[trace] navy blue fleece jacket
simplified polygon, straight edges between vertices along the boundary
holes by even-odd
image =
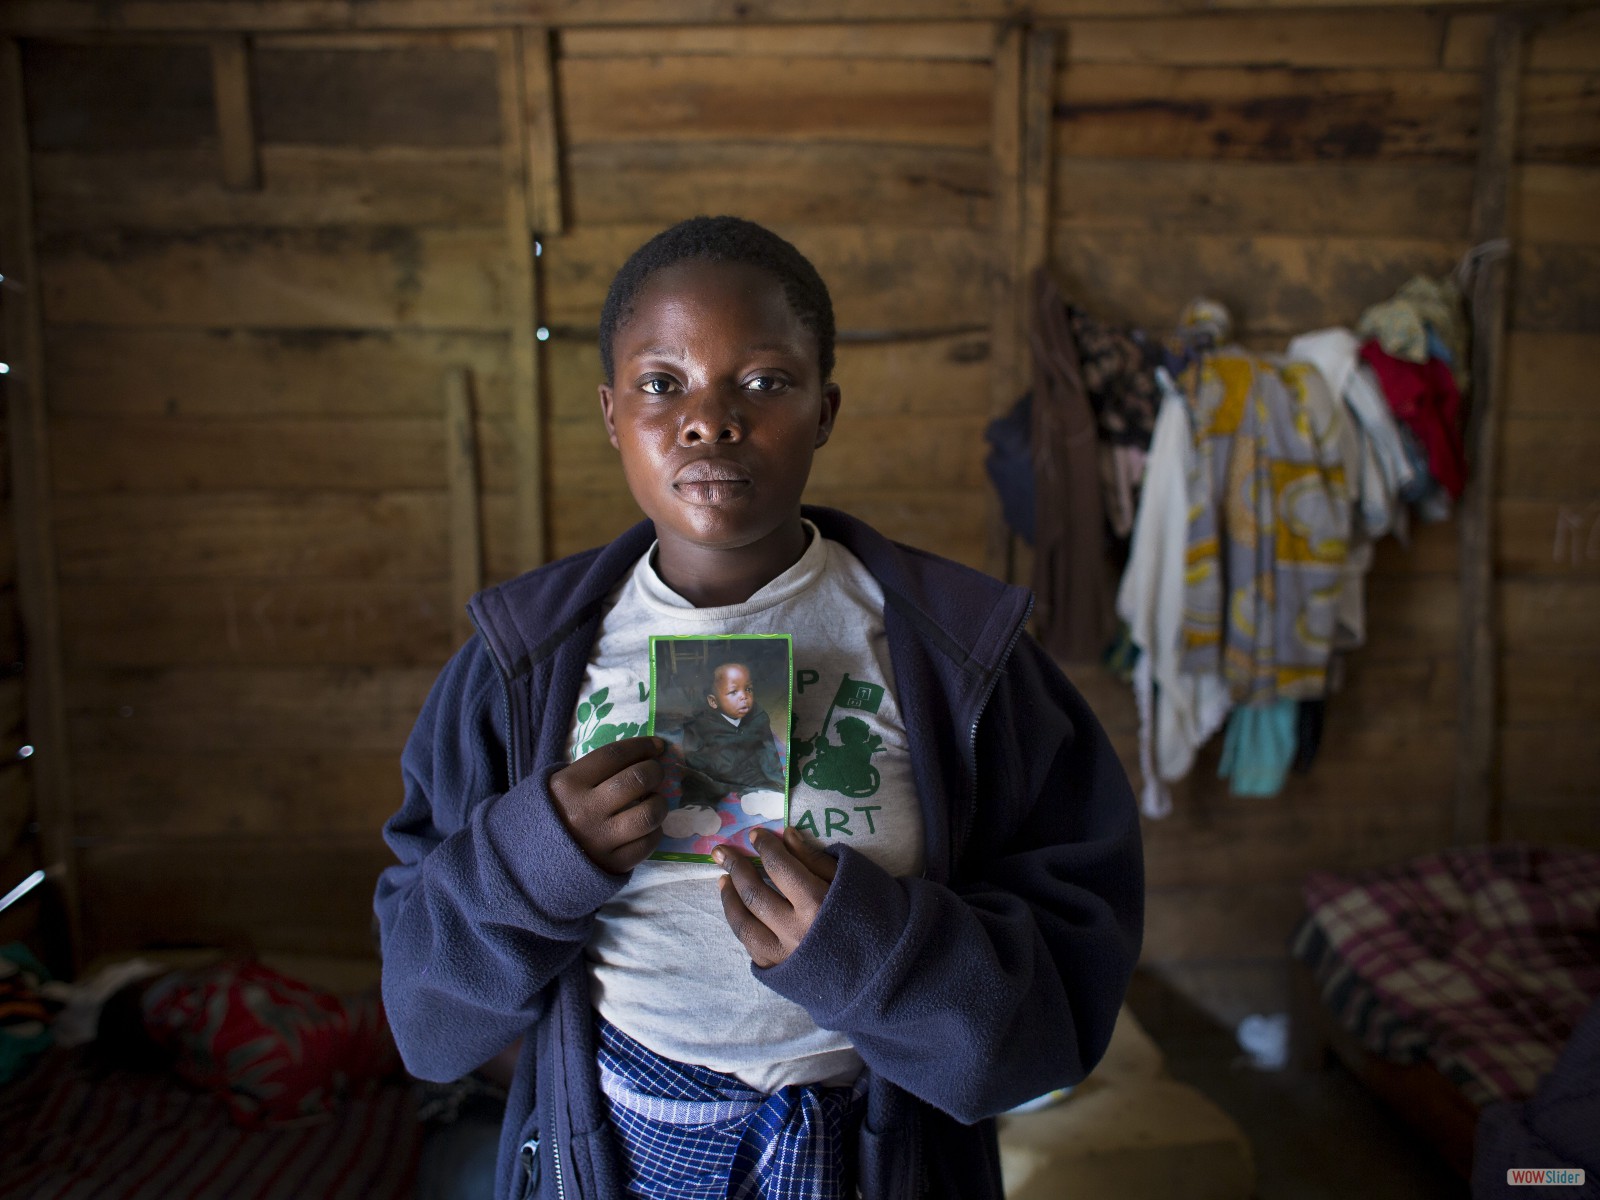
[[[820,1026],[847,1033],[865,1061],[869,1088],[859,1148],[859,1184],[867,1200],[922,1196],[1000,1198],[994,1114],[1083,1077],[1104,1051],[1140,948],[1143,905],[1142,861],[1136,811],[1126,778],[1099,724],[1070,683],[1024,631],[1028,593],[937,557],[892,543],[850,516],[809,506],[804,514],[858,557],[884,588],[887,635],[924,818],[927,868],[920,878],[894,878],[847,846],[815,924],[790,958],[756,977],[807,1010]],[[405,803],[383,832],[398,861],[381,875],[375,900],[382,934],[384,1000],[405,1063],[416,1076],[443,1081],[463,1076],[524,1035],[502,1135],[495,1196],[603,1200],[623,1195],[621,1170],[599,1091],[584,951],[597,908],[626,881],[591,864],[566,831],[550,800],[546,780],[564,759],[577,694],[607,595],[652,543],[653,530],[642,523],[606,547],[548,565],[475,597],[470,609],[480,632],[445,667],[404,750]]]

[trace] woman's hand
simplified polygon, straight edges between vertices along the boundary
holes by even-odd
[[[659,737],[641,736],[621,740],[598,748],[550,775],[549,789],[556,809],[577,844],[595,865],[613,874],[625,874],[645,859],[662,839],[661,826],[667,811],[666,800],[657,793],[665,774],[658,757],[666,747]]]
[[[731,928],[758,967],[772,967],[785,960],[810,930],[838,866],[834,859],[792,827],[780,836],[760,828],[751,837],[771,884],[764,880],[752,859],[726,846],[718,847],[713,856],[728,873],[718,880],[725,917]]]

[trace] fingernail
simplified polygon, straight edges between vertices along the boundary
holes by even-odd
[[[658,754],[665,750],[666,746],[666,741],[662,738],[657,736],[653,738],[654,749]]]
[[[712,851],[713,860],[720,866],[726,869],[728,865],[729,854],[725,848],[718,847]]]

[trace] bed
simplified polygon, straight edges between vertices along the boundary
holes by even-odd
[[[1311,1067],[1331,1051],[1429,1141],[1464,1178],[1471,1175],[1477,1129],[1484,1112],[1524,1105],[1553,1073],[1559,1056],[1600,995],[1600,855],[1586,850],[1508,844],[1450,850],[1362,874],[1313,873],[1303,884],[1306,912],[1290,943],[1295,969],[1294,1042],[1299,1064]]]
[[[99,1009],[96,1040],[44,1047],[0,1088],[0,1199],[29,1200],[407,1200],[414,1195],[424,1127],[419,1120],[419,1089],[401,1071],[372,989],[336,993],[252,959],[194,960],[183,966],[162,963],[125,993],[135,1021],[165,1024],[156,1043],[141,1043],[145,1057],[111,1046],[123,1031],[109,1032],[117,1000]],[[37,989],[46,999],[55,993],[45,981]],[[64,1028],[71,1003],[55,1020]]]

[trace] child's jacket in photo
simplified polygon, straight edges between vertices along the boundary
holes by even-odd
[[[683,729],[683,749],[686,766],[682,794],[684,803],[714,805],[726,795],[760,789],[783,790],[782,768],[773,738],[772,724],[765,710],[757,706],[734,726],[719,712],[707,709],[690,716]]]
[[[926,1197],[1001,1200],[995,1114],[1082,1079],[1104,1053],[1141,945],[1143,884],[1139,827],[1129,783],[1103,730],[1071,683],[1025,632],[1029,593],[939,557],[892,543],[855,518],[809,506],[804,515],[862,562],[884,589],[886,629],[924,822],[926,871],[899,879],[847,846],[833,848],[839,868],[811,929],[789,958],[755,977],[807,1010],[818,1026],[848,1034],[866,1065],[866,1102],[856,1154],[860,1195],[868,1200]],[[565,765],[573,711],[607,597],[653,543],[653,527],[643,522],[607,546],[559,561],[480,594],[470,606],[478,631],[436,681],[403,755],[405,801],[384,832],[398,860],[377,883],[385,1005],[407,1068],[425,1080],[459,1079],[524,1036],[499,1147],[496,1199],[609,1200],[627,1193],[598,1078],[595,1030],[583,953],[598,908],[627,881],[592,864],[568,834],[548,795],[548,776]]]

